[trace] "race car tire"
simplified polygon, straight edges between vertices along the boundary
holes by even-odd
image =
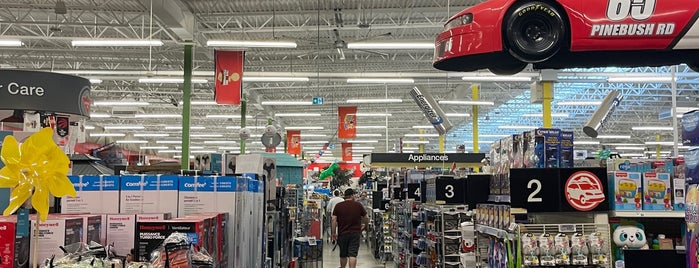
[[[518,63],[516,63],[504,65],[492,66],[487,69],[494,74],[499,75],[513,75],[518,73],[525,69],[527,65],[526,63],[522,62]]]
[[[699,64],[694,63],[696,64],[687,64],[690,69],[695,72],[699,72]]]
[[[506,45],[512,55],[523,62],[532,63],[542,62],[554,56],[563,46],[567,27],[561,12],[558,8],[546,2],[538,1],[532,1],[514,5],[507,14],[504,32],[506,39]]]

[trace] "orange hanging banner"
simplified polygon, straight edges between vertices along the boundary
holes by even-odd
[[[353,156],[352,155],[352,143],[344,143],[344,142],[340,145],[342,145],[342,161],[346,161],[347,162],[352,161]]]
[[[357,115],[356,117],[357,107],[355,106],[346,106],[344,107],[338,107],[338,138],[343,139],[351,139],[356,138],[356,131]]]
[[[216,50],[214,58],[216,71],[215,78],[215,100],[217,104],[241,105],[242,86],[243,68],[245,55],[245,51],[224,51]]]
[[[287,152],[288,154],[299,155],[301,154],[301,143],[300,145],[301,139],[300,135],[301,131],[299,130],[287,130]]]

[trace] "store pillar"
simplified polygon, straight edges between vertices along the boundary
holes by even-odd
[[[183,94],[182,129],[182,148],[181,169],[185,170],[189,170],[190,140],[190,121],[191,99],[192,75],[192,71],[193,53],[192,55],[193,46],[190,41],[186,43],[184,54],[184,73]]]

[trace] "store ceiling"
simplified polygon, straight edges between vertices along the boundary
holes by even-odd
[[[448,73],[431,68],[432,50],[357,50],[337,47],[357,40],[380,41],[391,40],[430,41],[440,32],[449,16],[480,1],[433,0],[429,1],[382,0],[153,0],[62,0],[65,10],[54,1],[36,0],[30,1],[0,0],[0,33],[3,38],[17,38],[25,42],[23,47],[4,47],[0,49],[0,67],[64,72],[102,80],[92,92],[95,101],[116,100],[149,102],[147,106],[134,107],[94,106],[93,113],[111,116],[88,121],[96,127],[91,133],[125,133],[125,138],[91,138],[99,143],[129,138],[136,133],[168,133],[168,138],[140,138],[150,143],[124,146],[164,146],[155,140],[178,139],[179,131],[164,128],[181,125],[180,118],[154,119],[135,118],[129,113],[150,114],[181,114],[181,84],[140,84],[137,79],[149,76],[177,76],[181,74],[184,45],[189,40],[195,43],[194,68],[196,78],[213,79],[213,48],[206,46],[206,40],[292,40],[299,45],[294,49],[248,48],[244,76],[300,76],[309,78],[308,82],[245,82],[244,91],[248,97],[248,126],[265,126],[270,117],[280,127],[321,126],[324,130],[302,131],[306,134],[325,134],[302,139],[336,142],[337,106],[346,104],[347,99],[398,97],[403,103],[387,104],[359,104],[359,112],[388,113],[392,116],[359,117],[358,126],[388,127],[358,130],[374,143],[356,144],[379,152],[392,151],[399,139],[418,140],[404,135],[419,133],[413,126],[428,124],[407,92],[415,85],[441,100],[470,99],[472,81],[462,81],[461,76],[490,75],[485,72],[476,74]],[[611,89],[623,91],[625,99],[600,133],[607,135],[631,135],[630,139],[600,140],[604,143],[644,144],[660,135],[662,141],[671,141],[672,131],[631,131],[632,126],[672,126],[670,119],[660,119],[659,114],[671,107],[671,83],[605,82],[608,77],[628,77],[669,76],[671,68],[610,68],[559,70],[553,112],[565,117],[554,118],[554,126],[575,131],[579,140],[592,140],[583,136],[581,129],[596,107],[557,105],[558,101],[600,100]],[[541,106],[529,103],[529,82],[481,82],[480,99],[494,102],[494,106],[481,106],[479,118],[481,141],[493,141],[493,135],[512,134],[523,130],[499,129],[505,125],[540,126],[541,118],[522,115],[541,113]],[[194,105],[192,125],[206,129],[192,131],[197,134],[222,134],[223,138],[193,139],[193,145],[209,150],[219,150],[220,145],[203,144],[204,140],[221,139],[236,140],[240,119],[209,119],[206,115],[241,114],[238,106]],[[165,45],[158,47],[72,47],[70,41],[77,38],[100,38],[161,39]],[[680,106],[697,106],[697,75],[683,66],[676,66]],[[449,117],[456,127],[447,137],[447,152],[464,143],[468,149],[472,131],[470,117]],[[414,78],[415,84],[348,84],[345,79],[365,76]],[[294,106],[262,106],[261,101],[296,100],[310,101],[314,97],[324,97],[324,105]],[[213,83],[194,84],[193,97],[194,101],[210,101],[213,97]],[[447,113],[471,114],[470,106],[443,105]],[[105,130],[101,127],[112,125],[143,125],[145,129]],[[278,113],[309,113],[318,113],[322,116],[274,117]],[[429,137],[428,151],[437,151],[438,142],[436,138]],[[253,151],[262,150],[258,142],[248,146]],[[529,70],[523,75],[538,76],[536,71]],[[253,134],[261,134],[263,130],[253,129]],[[323,144],[307,144],[313,149]],[[424,133],[437,133],[429,128]],[[579,146],[592,149],[600,146]]]

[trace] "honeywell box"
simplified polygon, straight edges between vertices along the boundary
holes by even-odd
[[[16,236],[17,226],[16,217],[12,216],[10,217],[0,217],[0,268],[29,268],[29,253],[28,255],[30,239],[28,235],[23,236]]]
[[[68,217],[77,217],[83,219],[83,230],[82,235],[81,242],[89,244],[91,242],[101,243],[100,244],[105,246],[106,238],[106,214],[62,214],[63,216]]]
[[[204,212],[223,212],[231,214],[235,214],[235,204],[237,188],[235,177],[221,177],[215,176],[207,177],[194,176],[192,177],[179,177],[179,193],[178,216],[181,217],[192,214],[196,214]]]
[[[61,213],[66,214],[81,214],[85,213],[100,214],[114,214],[119,213],[119,203],[114,201],[119,199],[119,176],[84,176],[68,176],[76,190],[77,194],[76,198],[66,197],[61,199]]]
[[[175,232],[182,233],[187,235],[192,245],[201,248],[208,244],[209,235],[210,221],[206,219],[193,219],[187,218],[182,219],[152,222],[136,222],[135,248],[136,247],[134,259],[137,261],[148,261],[150,254],[170,235]]]
[[[127,175],[121,177],[120,188],[120,214],[169,213],[172,215],[177,215],[178,194],[178,176],[144,175]]]
[[[32,241],[38,241],[38,243],[30,243],[30,265],[36,251],[36,260],[40,263],[54,255],[62,257],[63,253],[60,247],[76,243],[80,243],[82,239],[83,227],[83,219],[79,217],[56,215],[49,215],[46,221],[40,223],[37,229],[37,219],[34,215],[31,220],[31,231]],[[38,239],[34,240],[35,235],[38,235]]]
[[[118,256],[125,256],[130,253],[131,249],[134,249],[134,239],[136,226],[136,222],[145,221],[161,221],[170,219],[171,214],[164,214],[117,214],[107,215],[107,234],[106,245],[111,245],[112,243]]]
[[[209,221],[208,244],[204,246],[211,255],[216,258],[217,267],[227,267],[229,255],[228,252],[228,237],[227,239],[228,231],[228,213],[200,213],[198,214],[192,214],[185,217],[182,219],[203,219]]]

